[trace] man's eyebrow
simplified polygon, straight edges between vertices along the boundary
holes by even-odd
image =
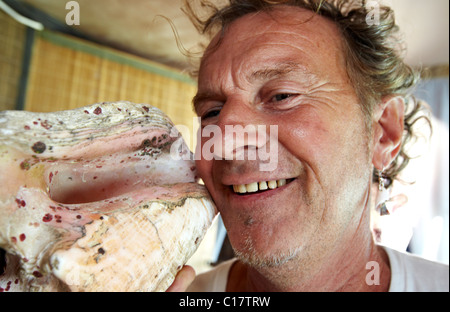
[[[248,76],[248,81],[253,82],[256,80],[267,80],[283,76],[288,74],[292,72],[300,72],[309,75],[310,73],[305,67],[295,62],[281,62],[258,70],[251,73],[249,77]]]
[[[199,92],[193,97],[192,101],[192,105],[194,112],[197,112],[200,103],[206,100],[211,99],[214,95],[210,92]]]

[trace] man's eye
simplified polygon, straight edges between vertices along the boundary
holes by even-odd
[[[218,109],[214,110],[210,110],[212,111],[207,112],[201,116],[202,119],[206,119],[218,116],[220,114],[220,110]]]
[[[293,97],[293,94],[289,94],[285,93],[287,94],[279,94],[275,95],[271,100],[276,102],[285,100],[291,97],[292,95]]]

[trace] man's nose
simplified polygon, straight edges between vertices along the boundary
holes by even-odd
[[[242,99],[232,98],[227,101],[220,112],[218,124],[221,134],[217,139],[214,149],[214,154],[215,158],[230,160],[256,160],[256,156],[257,150],[264,147],[268,142],[268,138],[265,125],[260,115],[256,109],[250,105],[245,105]]]

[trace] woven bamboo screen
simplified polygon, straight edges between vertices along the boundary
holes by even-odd
[[[191,131],[191,140],[195,139],[192,135],[193,119],[195,115],[192,110],[191,101],[196,91],[196,86],[187,76],[172,69],[146,60],[64,35],[48,32],[36,33],[32,54],[25,106],[25,110],[43,112],[65,110],[101,102],[125,100],[137,103],[146,103],[157,107],[164,111],[176,125],[186,125]],[[194,141],[189,144],[192,150]]]
[[[23,25],[18,23],[1,11],[0,12],[0,110],[11,110],[15,108],[17,102],[17,98],[19,90],[20,78],[22,70],[22,62],[25,43],[25,37],[26,29]]]

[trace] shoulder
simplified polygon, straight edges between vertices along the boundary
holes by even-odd
[[[382,246],[389,258],[391,273],[391,282],[389,291],[394,292],[404,292],[409,291],[413,292],[424,291],[449,291],[449,266],[441,263],[430,261],[415,255],[406,252],[402,252]]]
[[[228,278],[229,273],[232,266],[238,259],[232,259],[218,265],[218,266],[204,273],[198,275],[195,279],[193,283],[188,287],[187,292],[225,292],[227,284]]]

